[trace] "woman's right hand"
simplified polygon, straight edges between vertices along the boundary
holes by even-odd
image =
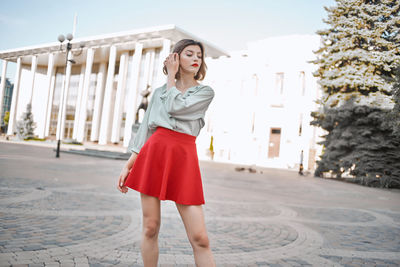
[[[124,186],[125,181],[138,155],[136,152],[132,152],[131,156],[124,167],[123,168],[119,176],[119,179],[117,187],[120,192],[125,193],[128,191],[128,187]]]
[[[122,192],[123,193],[127,193],[128,189],[124,184],[127,177],[130,171],[126,166],[122,169],[122,170],[119,176],[118,187],[117,185],[118,190]]]
[[[165,59],[164,63],[167,69],[168,75],[170,75],[174,78],[179,69],[179,61],[180,63],[179,54],[177,53],[172,53]]]

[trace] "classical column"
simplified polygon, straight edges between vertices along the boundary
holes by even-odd
[[[10,112],[9,122],[8,126],[7,135],[13,135],[14,133],[16,115],[19,93],[19,89],[21,73],[21,59],[20,56],[17,60],[16,74],[15,75],[13,92],[11,105]]]
[[[155,88],[162,86],[166,81],[166,77],[163,72],[164,62],[165,59],[169,54],[171,50],[171,40],[167,39],[164,39],[163,42],[163,46],[161,51],[160,52],[159,58],[157,66],[157,74],[156,83],[154,84]]]
[[[60,102],[58,115],[57,128],[56,139],[59,140],[63,140],[64,138],[64,134],[66,115],[66,108],[68,96],[69,87],[71,74],[72,63],[68,60],[67,62],[67,66],[63,84],[62,91],[60,95]],[[68,59],[71,59],[71,52],[69,52],[68,57]]]
[[[152,87],[153,85],[153,78],[155,63],[155,49],[152,49],[149,51],[150,55],[150,60],[148,68],[147,79],[147,85],[151,86],[151,90],[152,90],[156,89]]]
[[[155,88],[150,88],[148,86],[152,87],[151,86],[151,82],[152,82],[150,78],[152,77],[152,65],[154,62],[155,51],[154,49],[150,49],[146,51],[145,56],[144,69],[143,74],[143,78],[140,80],[139,93],[149,88],[150,89],[152,90]],[[144,112],[145,111],[141,110],[142,111],[139,115],[139,121],[141,122],[144,116]],[[152,93],[148,99],[149,101],[152,97]]]
[[[37,66],[37,56],[35,55],[32,56],[31,71],[31,87],[29,92],[30,94],[29,103],[32,104],[32,100],[34,91],[34,85],[35,77]]]
[[[128,147],[131,135],[131,129],[133,122],[134,124],[134,119],[136,112],[138,95],[139,91],[138,85],[140,69],[141,61],[142,56],[143,44],[139,43],[136,43],[134,54],[132,62],[131,71],[130,81],[128,95],[128,106],[126,109],[127,114],[126,117],[124,133],[124,140],[123,147]]]
[[[48,60],[48,66],[46,80],[46,88],[43,95],[46,106],[44,107],[45,111],[40,119],[44,122],[42,128],[38,129],[38,137],[40,138],[44,138],[46,134],[45,134],[47,122],[47,113],[49,109],[49,102],[51,87],[51,82],[53,74],[54,68],[54,54],[50,52]]]
[[[112,128],[111,142],[118,143],[120,139],[120,134],[122,114],[125,95],[126,81],[126,77],[128,64],[129,54],[128,52],[125,52],[121,55],[120,60],[118,82],[116,95],[114,109]]]
[[[95,99],[93,117],[92,122],[91,137],[90,141],[98,141],[99,136],[100,120],[102,113],[104,91],[107,66],[107,62],[102,62],[99,67],[99,71],[97,75],[97,79],[95,95]]]
[[[143,77],[141,81],[140,82],[139,90],[146,90],[148,85],[151,85],[149,81],[150,68],[153,55],[154,55],[154,50],[147,50],[145,54],[145,60],[144,64]]]
[[[82,98],[80,108],[79,119],[77,136],[77,140],[78,142],[82,142],[84,141],[85,133],[85,129],[87,113],[87,107],[88,97],[90,85],[90,81],[94,56],[94,49],[90,48],[87,51],[86,67],[85,71],[85,75],[83,89]]]
[[[78,89],[77,98],[75,109],[74,119],[73,132],[72,138],[75,140],[77,139],[77,134],[79,126],[79,122],[81,110],[82,100],[83,91],[85,75],[85,64],[83,64],[82,63],[81,68],[79,79]]]
[[[53,66],[53,68],[50,83],[50,92],[48,100],[46,115],[46,121],[45,132],[45,136],[49,136],[50,125],[51,119],[52,108],[53,104],[54,92],[55,83],[56,71],[56,66]]]
[[[109,63],[108,67],[106,84],[104,100],[102,113],[101,124],[100,129],[99,144],[107,144],[107,141],[109,141],[110,125],[111,105],[113,89],[114,77],[116,58],[117,50],[115,44],[110,47]]]
[[[6,77],[7,63],[9,63],[5,60],[3,60],[3,65],[1,78],[0,91],[0,119],[2,119],[3,104],[3,100],[5,89],[6,81]]]

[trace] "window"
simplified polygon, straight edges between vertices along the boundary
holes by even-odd
[[[301,95],[304,96],[305,94],[305,73],[304,71],[300,71],[299,75]]]
[[[301,112],[299,122],[299,136],[303,135],[302,134],[302,125],[303,115]]]
[[[252,126],[251,133],[254,134],[255,124],[255,112],[253,112],[252,117]]]
[[[283,90],[284,84],[283,85],[284,77],[284,73],[282,72],[278,72],[280,73],[276,73],[275,91],[275,92],[279,94],[283,94]]]
[[[281,133],[281,129],[272,129],[271,132],[271,134],[280,134]]]

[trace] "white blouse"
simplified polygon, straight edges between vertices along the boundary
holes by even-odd
[[[135,137],[130,140],[127,151],[139,153],[142,147],[148,139],[154,132],[158,126],[195,136],[199,135],[201,129],[205,124],[204,119],[205,113],[214,97],[214,91],[211,87],[204,85],[199,85],[188,88],[183,94],[175,86],[166,91],[167,83],[155,90],[146,111],[142,122]]]

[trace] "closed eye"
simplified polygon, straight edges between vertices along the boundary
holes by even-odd
[[[196,57],[200,58],[203,57],[201,55],[201,54]],[[193,55],[194,54],[187,54],[188,57],[189,55],[189,57]]]

